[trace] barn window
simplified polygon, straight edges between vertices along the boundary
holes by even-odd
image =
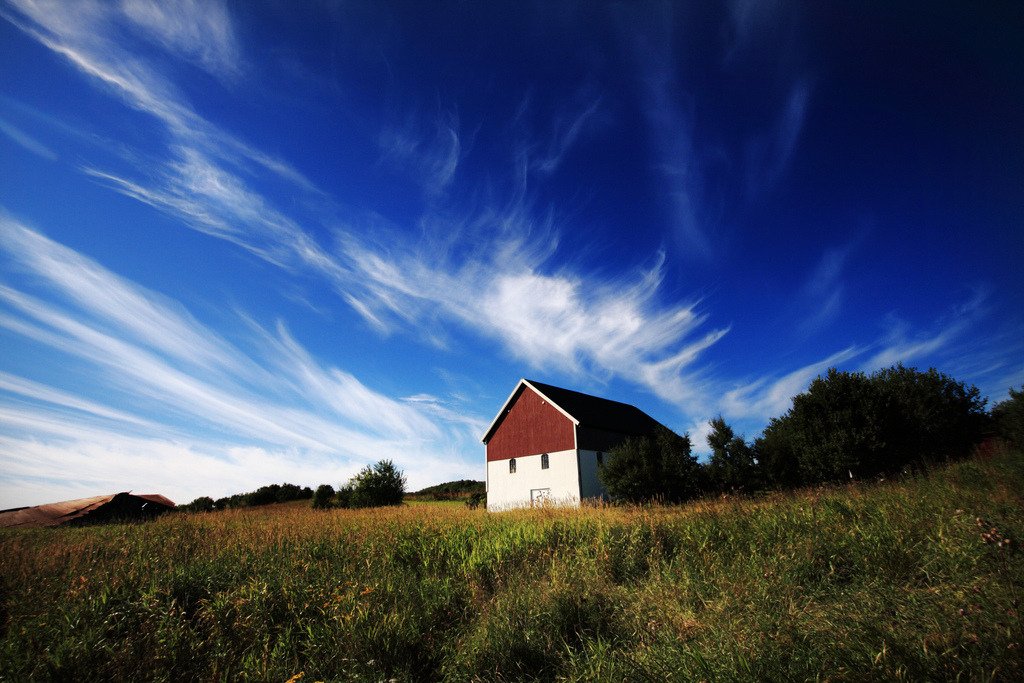
[[[549,469],[549,454],[543,453],[541,456],[541,469]]]
[[[516,471],[516,460],[517,459],[513,458],[509,460],[509,473],[515,473]]]
[[[599,451],[596,454],[597,464],[600,465],[598,466],[603,465],[604,459],[604,453]]]

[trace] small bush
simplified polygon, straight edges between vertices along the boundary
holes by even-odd
[[[178,511],[191,512],[208,512],[215,509],[215,504],[213,499],[207,496],[203,496],[197,498],[190,503],[178,507]]]
[[[314,509],[326,509],[334,506],[335,490],[330,484],[321,484],[315,491],[312,498],[311,505]]]
[[[689,436],[680,436],[660,425],[658,430],[651,436],[631,437],[610,452],[604,464],[599,467],[598,475],[606,490],[613,499],[636,503],[645,501],[680,502],[693,498],[702,491],[702,470],[696,459],[692,454]]]

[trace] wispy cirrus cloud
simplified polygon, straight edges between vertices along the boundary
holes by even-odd
[[[168,51],[178,54],[191,61],[223,80],[231,81],[238,77],[242,69],[241,49],[237,40],[233,23],[224,2],[217,0],[178,0],[174,2],[158,2],[154,0],[122,0],[120,10],[127,19],[143,29]]]
[[[599,110],[602,99],[598,97],[587,103],[576,113],[557,116],[553,122],[553,133],[544,154],[534,162],[534,167],[540,172],[547,175],[554,173],[562,163],[564,157],[582,136],[588,124],[592,121]]]
[[[981,317],[985,314],[985,304],[988,297],[988,290],[981,288],[968,300],[951,308],[945,316],[938,320],[930,331],[915,330],[911,326],[894,315],[890,316],[890,329],[883,339],[877,343],[875,352],[861,365],[864,371],[869,372],[898,363],[909,364],[921,358],[935,358],[940,351],[948,350],[954,341],[962,335]]]
[[[589,87],[583,87],[571,97],[569,104],[562,104],[549,116],[537,116],[537,106],[532,97],[524,97],[513,117],[512,124],[516,141],[513,152],[515,172],[518,187],[526,187],[533,176],[544,179],[552,175],[561,167],[566,156],[587,137],[589,132],[605,123],[602,108],[604,98]],[[537,125],[536,118],[541,118],[542,123]]]
[[[182,306],[117,276],[91,260],[47,238],[7,216],[0,216],[0,249],[12,272],[45,291],[46,300],[8,284],[0,285],[0,328],[30,344],[45,346],[63,355],[66,367],[96,392],[91,396],[8,373],[0,375],[0,420],[7,445],[24,449],[26,441],[40,441],[27,452],[67,449],[77,456],[116,444],[147,443],[152,447],[132,460],[158,459],[167,448],[223,460],[213,470],[224,470],[230,452],[257,452],[268,458],[287,454],[291,461],[305,454],[324,467],[333,462],[335,481],[366,463],[387,455],[406,468],[412,480],[427,481],[433,466],[448,471],[466,467],[458,458],[452,459],[452,444],[476,440],[464,421],[447,422],[442,412],[384,396],[341,369],[323,366],[297,342],[280,322],[273,331],[252,325],[249,351],[230,343],[191,316]],[[7,481],[28,463],[21,451],[0,449]],[[224,481],[249,480],[241,462],[230,465],[236,475]],[[202,494],[202,482],[195,482],[176,496]],[[37,468],[31,476],[59,478],[53,471]]]
[[[766,132],[753,138],[748,144],[746,166],[746,192],[748,199],[754,198],[775,186],[779,182],[789,165],[791,158],[798,143],[811,97],[811,84],[806,78],[795,78],[788,89],[788,93],[774,121],[767,128]]]
[[[924,357],[934,366],[939,364],[938,360],[947,360],[951,366],[960,361],[958,355],[952,352],[954,342],[984,314],[985,290],[979,290],[970,300],[956,306],[928,332],[916,331],[894,318],[890,331],[880,339],[868,344],[850,346],[780,377],[763,377],[723,391],[716,410],[727,418],[741,420],[745,424],[764,424],[771,418],[781,416],[791,408],[793,396],[805,391],[812,380],[832,368],[845,369],[868,373],[891,367],[899,362],[910,366]],[[843,255],[837,252],[828,254],[823,258],[811,283],[830,284],[842,267]],[[993,370],[1007,368],[1005,350],[992,354]],[[985,373],[974,367],[968,374],[982,377]]]
[[[318,192],[312,183],[288,163],[263,152],[212,124],[193,109],[179,90],[153,63],[130,49],[120,38],[118,6],[77,0],[65,3],[52,0],[10,0],[15,13],[0,12],[3,17],[86,75],[120,98],[133,109],[154,117],[164,125],[171,144],[183,149],[192,149],[238,168],[249,168],[254,164],[310,192]]]
[[[132,171],[116,171],[86,164],[83,171],[113,189],[177,217],[192,229],[235,243],[277,267],[311,272],[326,280],[341,298],[379,331],[414,330],[430,343],[445,345],[444,322],[454,322],[473,333],[495,340],[508,354],[538,368],[559,368],[600,377],[622,377],[674,402],[694,402],[697,394],[691,370],[699,355],[725,334],[725,328],[705,329],[707,314],[699,311],[696,299],[668,305],[662,302],[663,258],[652,268],[622,277],[603,278],[565,268],[551,270],[546,261],[556,248],[559,229],[549,213],[536,217],[525,186],[516,187],[510,200],[499,200],[489,191],[480,206],[428,212],[420,220],[426,239],[410,247],[397,240],[385,247],[366,238],[370,230],[337,229],[337,249],[326,248],[309,227],[319,225],[321,216],[296,216],[281,210],[254,186],[254,172],[260,168],[308,193],[317,191],[284,161],[273,159],[220,130],[195,113],[175,87],[149,65],[109,39],[111,30],[85,8],[87,35],[73,22],[57,20],[33,5],[25,10],[22,28],[89,77],[161,123],[168,140],[165,158],[149,156]],[[427,196],[439,197],[456,173],[462,152],[457,118],[445,114],[425,128],[416,122],[384,130],[380,146],[385,157],[408,164],[421,176]],[[596,98],[558,126],[537,170],[554,169],[596,111]],[[669,97],[671,83],[652,84],[654,98]],[[670,101],[663,110],[673,118],[678,112]],[[663,121],[666,135],[676,121]],[[686,225],[696,226],[694,214]]]
[[[728,329],[703,330],[708,320],[696,300],[667,306],[658,301],[663,275],[663,255],[647,271],[639,271],[632,277],[602,282],[570,272],[544,272],[544,249],[531,248],[516,237],[488,244],[492,250],[489,256],[464,262],[461,266],[443,261],[426,264],[415,251],[392,253],[386,261],[378,253],[350,245],[345,255],[366,286],[362,305],[380,315],[416,312],[439,314],[503,345],[509,354],[536,368],[618,377],[642,385],[655,394],[674,403],[695,403],[700,393],[688,371],[702,352],[721,338]]]
[[[191,228],[218,238],[233,242],[272,264],[289,269],[308,268],[335,277],[339,276],[338,265],[297,220],[281,212],[260,194],[252,189],[236,174],[210,156],[193,147],[171,146],[171,156],[150,173],[156,177],[135,179],[89,167],[82,168],[84,172],[122,193],[181,219]]]
[[[640,27],[636,32],[626,36],[627,45],[635,57],[641,86],[640,97],[649,135],[651,155],[655,158],[664,186],[669,223],[680,242],[685,255],[706,260],[712,256],[713,246],[703,214],[705,184],[694,137],[694,104],[692,96],[678,78],[672,32],[672,7],[668,4],[654,6],[640,6],[623,25]]]
[[[378,141],[382,161],[411,174],[415,182],[420,185],[427,196],[433,198],[443,193],[455,176],[462,155],[462,146],[457,115],[453,112],[438,112],[425,127],[422,119],[414,114],[408,115],[400,125],[386,125],[379,134]]]
[[[827,249],[823,254],[800,291],[798,299],[811,313],[803,318],[797,327],[804,336],[814,333],[835,319],[839,314],[846,292],[846,287],[843,280],[843,272],[853,247],[852,243],[842,247]]]
[[[861,353],[860,349],[851,346],[776,378],[762,378],[725,392],[719,404],[720,411],[725,417],[766,422],[769,418],[782,415],[788,410],[792,402],[792,397],[804,391],[812,380],[825,372],[831,367],[838,366]]]
[[[41,142],[6,120],[0,118],[0,132],[7,136],[8,138],[22,147],[36,155],[51,161],[56,161],[58,157],[57,153]]]

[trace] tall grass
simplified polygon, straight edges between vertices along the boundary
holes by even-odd
[[[1024,672],[1019,598],[1024,590],[1024,558],[1015,543],[1024,537],[1024,463],[1018,454],[958,464],[907,480],[761,497],[705,501],[684,507],[545,509],[496,514],[444,506],[412,506],[385,510],[320,512],[293,506],[171,516],[143,524],[0,533],[0,680],[286,680],[302,672],[305,680],[791,680],[936,679],[1019,680]]]

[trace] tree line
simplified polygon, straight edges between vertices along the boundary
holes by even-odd
[[[314,509],[375,507],[380,506],[401,505],[405,494],[406,478],[391,460],[382,460],[371,466],[366,466],[350,479],[336,489],[329,484],[322,484],[314,490],[309,487],[300,487],[289,483],[264,486],[254,491],[221,498],[215,500],[207,496],[202,496],[185,505],[178,506],[178,510],[186,512],[204,512],[235,508],[252,507],[298,500],[309,500]]]
[[[303,487],[288,483],[263,486],[251,492],[235,494],[230,496],[214,499],[208,496],[201,496],[187,504],[178,506],[176,509],[187,512],[203,512],[226,509],[259,506],[296,500],[309,500],[315,494],[309,486]]]
[[[707,439],[712,454],[705,464],[694,456],[689,435],[681,436],[662,426],[651,436],[631,437],[611,452],[599,470],[600,479],[613,499],[631,502],[654,500],[679,503],[702,495],[787,488],[881,477],[966,457],[983,438],[997,435],[1018,448],[1024,447],[1024,391],[1010,390],[1010,397],[987,412],[980,391],[931,368],[927,372],[898,365],[870,374],[832,370],[814,380],[806,391],[793,398],[793,406],[783,415],[772,419],[760,438],[748,443],[720,416],[710,421],[711,430]]]

